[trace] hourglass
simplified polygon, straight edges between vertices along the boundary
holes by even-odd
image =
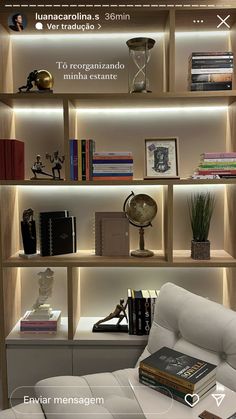
[[[127,41],[126,43],[129,48],[130,61],[129,64],[129,89],[130,93],[143,93],[151,92],[149,89],[149,81],[147,75],[147,67],[151,57],[151,50],[155,44],[155,40],[150,38],[143,38],[133,38]]]

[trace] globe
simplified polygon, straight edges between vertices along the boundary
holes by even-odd
[[[37,76],[35,82],[36,85],[39,90],[51,90],[53,86],[54,82],[54,81],[53,77],[49,71],[45,70],[38,70],[37,72]]]
[[[132,256],[140,257],[144,257],[153,256],[153,252],[144,248],[144,228],[150,226],[152,221],[155,217],[157,213],[158,209],[157,205],[154,199],[148,195],[144,194],[138,194],[136,195],[132,192],[126,199],[124,203],[123,209],[127,218],[132,225],[136,227],[140,228],[140,244],[139,249],[131,252]]]

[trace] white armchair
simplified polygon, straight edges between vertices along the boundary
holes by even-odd
[[[168,282],[161,289],[156,308],[154,321],[150,333],[148,343],[140,359],[144,358],[162,347],[167,346],[217,365],[217,381],[236,392],[236,313],[218,304],[191,293]],[[170,399],[144,386],[139,385],[137,368],[108,373],[94,374],[82,377],[56,377],[40,381],[35,387],[36,395],[46,397],[54,401],[56,397],[75,398],[79,396],[85,398],[103,398],[105,402],[101,405],[93,405],[87,406],[74,404],[72,405],[49,403],[43,406],[45,416],[39,412],[39,405],[35,405],[35,415],[32,414],[32,405],[28,407],[31,411],[27,414],[27,406],[23,406],[24,414],[19,414],[22,410],[22,404],[12,410],[5,411],[0,414],[0,419],[14,418],[25,419],[34,418],[39,419],[43,418],[64,419],[71,418],[71,412],[81,419],[124,419],[126,413],[130,419],[137,419],[154,418],[153,413],[150,413],[150,406],[158,414],[158,418],[172,419],[197,418],[198,414],[205,409],[204,400],[200,402],[198,407],[191,409],[175,401],[174,408]],[[235,393],[228,392],[228,404],[224,408],[225,418],[236,411],[236,400]],[[220,414],[219,409],[215,412]]]

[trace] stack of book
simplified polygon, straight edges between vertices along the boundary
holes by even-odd
[[[20,331],[23,333],[30,333],[34,334],[35,333],[56,333],[58,330],[60,322],[61,315],[61,311],[52,311],[52,316],[48,319],[38,318],[32,318],[32,311],[27,311],[23,317],[20,322]]]
[[[214,153],[203,153],[201,156],[201,160],[199,165],[194,175],[199,176],[205,177],[214,176],[220,178],[229,178],[236,177],[236,152],[222,152],[218,153],[216,152]]]
[[[24,146],[24,142],[18,140],[12,139],[0,139],[0,180],[24,180],[25,174],[25,167]]]
[[[129,334],[134,335],[148,335],[153,321],[156,299],[159,294],[159,290],[138,290],[128,289],[128,306],[129,328]]]
[[[189,89],[192,91],[207,91],[228,90],[232,90],[232,86],[234,67],[234,58],[232,52],[195,52],[190,56],[189,63]]]
[[[163,347],[152,355],[140,362],[139,371],[139,381],[143,384],[148,386],[188,406],[193,407],[198,398],[201,400],[212,392],[216,385],[216,366],[207,362],[203,361],[166,347]]]
[[[77,181],[91,181],[93,177],[93,154],[95,150],[95,141],[91,139],[84,139],[80,140],[74,139],[70,139],[70,179]]]
[[[69,211],[65,210],[66,211],[41,212],[39,217],[40,225],[40,250],[41,256],[51,256],[63,254],[74,253],[76,252],[76,218],[72,216],[69,216]]]
[[[133,178],[133,157],[132,152],[95,152],[93,158],[93,180],[97,181],[104,180],[118,180],[131,181]]]
[[[99,256],[129,256],[130,245],[129,234],[129,222],[126,217],[124,212],[95,212],[95,254]]]

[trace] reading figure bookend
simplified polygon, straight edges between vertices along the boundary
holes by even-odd
[[[65,156],[59,156],[59,152],[57,151],[56,150],[53,154],[53,155],[46,153],[46,159],[49,159],[50,163],[53,164],[52,169],[52,175],[54,180],[63,180],[61,177],[60,173],[62,168],[62,164],[63,164],[65,160]],[[57,175],[56,177],[56,173],[57,171]]]
[[[126,309],[128,304],[128,300],[124,306],[124,299],[121,299],[119,304],[117,304],[115,310],[106,317],[100,320],[96,323],[94,324],[93,328],[93,332],[123,332],[127,333],[128,331],[128,325],[122,325],[120,324],[125,317],[126,320],[128,324],[128,318],[126,313]],[[101,324],[113,319],[118,319],[117,323],[115,324]]]
[[[19,90],[19,94],[23,92],[21,91],[30,92],[32,88],[33,90],[34,84],[37,89],[32,92],[48,92],[52,93],[53,92],[52,88],[54,83],[54,80],[52,75],[49,71],[45,70],[32,70],[34,71],[30,72],[27,78],[26,85],[21,86],[18,90]]]
[[[43,171],[43,168],[45,168],[45,164],[44,166],[40,155],[37,155],[36,157],[36,161],[34,162],[32,167],[31,169],[34,175],[35,176],[30,179],[33,180],[38,178],[37,174],[38,175],[44,175],[52,178],[53,176],[50,174]]]

